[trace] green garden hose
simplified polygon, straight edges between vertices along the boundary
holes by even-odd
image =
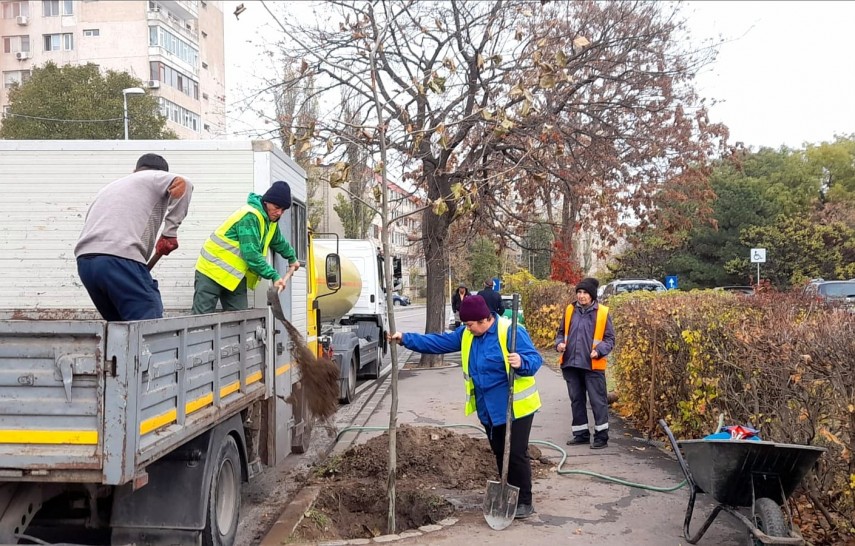
[[[558,451],[562,456],[557,468],[558,475],[583,475],[593,477],[601,480],[635,488],[659,492],[671,492],[679,489],[683,487],[688,483],[685,479],[678,484],[670,487],[662,487],[637,483],[595,472],[576,469],[561,469],[567,458],[567,454],[565,450],[554,443],[538,440],[530,440],[530,444],[547,447]],[[343,429],[336,435],[335,442],[337,443],[343,434],[350,431],[388,431],[388,427],[372,426],[351,426]],[[484,432],[483,428],[469,424],[450,424],[448,425],[437,425],[438,428],[472,428]]]

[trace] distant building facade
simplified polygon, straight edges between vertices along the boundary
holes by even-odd
[[[0,89],[0,109],[5,110],[8,105],[8,90],[12,85],[26,81],[34,68],[52,60],[58,65],[95,63],[105,70],[126,71],[142,80],[149,93],[158,97],[162,113],[169,119],[167,126],[184,139],[222,138],[225,134],[225,66],[223,2],[195,0],[42,0],[20,1],[1,0],[0,5],[0,67],[3,85]]]

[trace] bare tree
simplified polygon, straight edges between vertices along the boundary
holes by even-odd
[[[373,155],[382,143],[401,170],[401,176],[416,186],[430,205],[421,218],[427,275],[427,331],[443,330],[444,288],[448,267],[449,227],[461,217],[470,222],[469,232],[493,236],[503,244],[520,241],[526,223],[541,218],[535,211],[545,208],[558,240],[566,242],[568,248],[582,218],[607,241],[617,236],[614,229],[628,214],[643,222],[653,219],[654,197],[667,185],[693,198],[704,198],[704,160],[714,149],[717,128],[707,122],[703,106],[696,103],[690,80],[698,68],[711,59],[707,52],[684,49],[679,39],[683,31],[671,5],[645,2],[567,2],[540,4],[519,0],[472,2],[442,2],[327,2],[329,13],[310,27],[303,21],[282,21],[289,47],[284,50],[289,61],[301,66],[294,82],[314,77],[320,95],[352,96],[355,116],[320,120],[315,134],[326,141],[328,153],[345,158],[347,145],[355,140]],[[330,176],[331,183],[343,183],[350,165],[341,159]]]

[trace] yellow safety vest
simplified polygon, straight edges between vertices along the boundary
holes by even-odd
[[[599,343],[602,342],[606,329],[608,313],[608,307],[601,304],[598,304],[592,349],[596,348]],[[564,333],[564,341],[566,346],[574,308],[573,304],[569,304],[565,310]],[[602,358],[592,359],[592,370],[605,370],[607,365],[607,359],[603,356]]]
[[[262,243],[262,254],[266,255],[277,228],[277,224],[273,224],[272,228],[268,229],[268,223],[260,211],[249,205],[245,205],[236,211],[210,235],[204,244],[196,264],[196,270],[210,278],[228,290],[232,291],[236,289],[241,280],[246,276],[248,288],[254,289],[258,282],[258,276],[248,269],[248,265],[244,259],[240,250],[239,242],[226,236],[227,231],[248,213],[254,214],[259,220]]]
[[[525,376],[515,375],[513,387],[513,402],[512,406],[514,419],[518,419],[533,413],[541,407],[541,402],[534,376]],[[469,357],[471,346],[474,336],[467,328],[463,333],[461,348],[462,363],[466,392],[465,415],[469,415],[476,411],[475,385],[468,371]],[[512,322],[508,319],[499,317],[498,322],[498,335],[507,373],[510,369],[508,358],[507,335]]]

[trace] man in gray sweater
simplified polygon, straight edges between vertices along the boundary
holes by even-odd
[[[137,162],[135,172],[108,184],[97,193],[88,211],[82,232],[75,248],[79,275],[93,302],[104,319],[108,321],[126,321],[159,318],[163,317],[163,306],[157,283],[148,271],[147,262],[154,253],[163,256],[178,248],[177,231],[188,210],[193,188],[191,183],[181,176],[168,172],[168,165],[164,158],[155,154],[144,154]],[[156,238],[163,225],[161,237]]]

